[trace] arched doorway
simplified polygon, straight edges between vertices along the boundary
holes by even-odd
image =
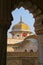
[[[40,17],[41,13],[41,10],[35,5],[31,5],[33,4],[29,1],[30,2],[21,2],[17,5],[15,6],[19,8],[22,6],[27,9],[30,10],[30,11],[33,15],[35,19],[35,28],[37,26],[36,30],[38,35],[39,34],[41,33],[39,31],[38,33],[37,27],[39,29],[37,25],[37,21],[40,19],[38,18],[37,20],[37,16],[38,17]],[[28,3],[29,6],[27,6]],[[24,6],[24,4],[25,4],[25,5]],[[39,25],[39,24],[38,23],[38,25]]]

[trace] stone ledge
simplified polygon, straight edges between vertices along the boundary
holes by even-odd
[[[21,58],[26,57],[24,58],[29,57],[38,57],[38,53],[36,52],[8,52],[7,55],[7,57],[23,57]]]

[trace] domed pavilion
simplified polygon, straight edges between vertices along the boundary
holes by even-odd
[[[10,33],[12,34],[12,38],[21,38],[21,39],[26,37],[32,34],[31,30],[30,32],[30,27],[22,21],[22,17],[20,17],[20,22],[16,24],[12,27],[12,31]]]

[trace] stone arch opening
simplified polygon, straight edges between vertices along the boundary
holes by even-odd
[[[23,7],[19,7],[21,8],[17,8],[11,12],[13,19],[10,27],[8,31],[9,32],[12,30],[13,26],[14,26],[20,22],[20,17],[22,17],[22,22],[23,22],[30,27],[30,32],[31,30],[32,34],[35,34],[35,27],[34,29],[35,18],[34,18],[32,13],[27,9]],[[22,12],[22,10],[23,10],[23,11]],[[16,14],[15,15],[15,13],[16,13]],[[29,20],[29,18],[30,18],[30,19]],[[10,34],[11,34],[11,33],[10,32]]]
[[[42,12],[37,6],[29,1],[28,2],[26,1],[27,2],[20,1],[17,5],[16,3],[14,8],[13,6],[13,10],[17,8],[19,9],[21,6],[30,11],[31,14],[32,12],[34,19],[35,17],[35,24],[34,22],[35,31],[38,35],[40,33],[39,28],[38,26],[39,25],[38,20],[39,22],[40,16]],[[37,26],[37,22],[38,24]],[[38,33],[38,31],[39,31],[39,32]]]
[[[29,51],[33,53],[34,52],[32,49]]]
[[[34,25],[36,34],[40,34],[40,28],[39,27],[40,23],[38,22],[40,19],[41,17],[41,22],[42,20],[41,16],[42,18],[41,12],[42,14],[42,12],[40,8],[39,8],[34,4],[29,1],[27,2],[28,1],[24,2],[20,1],[17,5],[16,3],[14,7],[13,6],[11,11],[17,8],[19,9],[21,6],[30,11],[31,14],[32,12],[34,19],[35,17],[35,21]],[[38,24],[38,25],[37,26],[37,24]]]
[[[25,52],[27,52],[27,49],[25,49]]]
[[[31,12],[27,9],[23,7],[22,8],[24,8],[24,10],[30,12],[28,13],[31,18],[34,19],[34,21],[35,23],[35,20],[33,16]],[[22,22],[26,23],[28,25],[25,21]],[[15,24],[16,20],[15,22],[12,24]],[[18,9],[19,10],[21,7],[19,8]],[[14,19],[16,17],[12,18]],[[32,23],[33,21],[30,21]],[[10,41],[7,42],[10,43]],[[11,43],[13,43],[12,40]],[[14,10],[12,11],[14,11],[17,9]],[[14,15],[11,16],[13,17]],[[16,23],[17,24],[19,21]],[[19,37],[18,35],[16,36]],[[32,34],[34,34],[33,32]],[[10,40],[9,38],[8,40]],[[21,14],[20,15],[21,17]],[[31,15],[30,16],[30,14],[31,14]],[[29,22],[28,21],[28,23],[29,23]],[[33,26],[34,25],[32,25],[32,26]],[[31,29],[32,29],[32,28],[31,27]],[[9,32],[10,32],[10,31],[9,30]],[[13,36],[14,36],[14,35],[13,34]],[[12,38],[13,38],[13,37],[12,36]],[[20,39],[21,38],[19,38],[19,39]],[[15,42],[15,41],[14,40],[14,42]]]
[[[13,6],[11,11],[12,11],[17,8],[19,9],[20,7],[23,7],[31,12],[30,13],[32,13],[34,18],[35,18],[35,23],[34,22],[35,32],[36,32],[36,34],[40,34],[39,27],[38,26],[39,25],[39,22],[38,21],[40,21],[40,17],[42,22],[42,18],[41,17],[43,16],[42,13],[41,9],[39,7],[37,7],[37,5],[33,4],[31,1],[26,1],[24,2],[24,1],[20,1],[19,3],[16,4],[16,2],[14,7]],[[13,4],[14,5],[14,4]],[[38,25],[37,24],[38,24]],[[37,27],[36,27],[37,26]]]

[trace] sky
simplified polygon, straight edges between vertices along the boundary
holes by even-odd
[[[12,27],[20,21],[20,16],[22,16],[22,21],[31,27],[30,28],[30,29],[33,33],[34,35],[35,33],[34,29],[35,31],[34,26],[34,24],[35,20],[32,14],[31,12],[30,14],[30,11],[22,7],[18,8],[20,9],[17,8],[11,12],[13,19],[11,22],[11,26],[9,28],[7,32],[7,37],[11,37],[11,34],[9,33],[12,29]]]

